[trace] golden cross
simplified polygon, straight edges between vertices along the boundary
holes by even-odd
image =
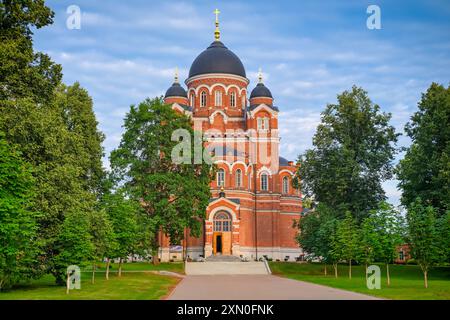
[[[216,22],[218,22],[218,17],[220,13],[221,12],[217,9],[215,9],[214,13],[216,16]]]

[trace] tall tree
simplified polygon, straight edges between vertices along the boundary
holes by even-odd
[[[418,105],[418,111],[412,116],[410,121],[405,127],[406,134],[412,139],[412,143],[407,150],[404,158],[400,162],[397,168],[397,174],[400,181],[399,186],[402,190],[402,205],[408,206],[418,197],[430,204],[437,209],[440,216],[450,209],[450,86],[446,87],[433,83],[423,95]]]
[[[20,155],[6,143],[4,136],[0,131],[0,291],[11,286],[20,280],[25,279],[33,275],[32,265],[36,263],[36,224],[37,214],[29,208],[34,196],[33,186],[34,182],[31,172],[31,167],[21,159]]]
[[[424,204],[420,198],[417,198],[409,207],[407,212],[408,232],[409,243],[411,247],[411,255],[417,262],[423,271],[425,288],[428,288],[428,273],[431,267],[442,261],[443,254],[436,219],[436,209],[429,205]]]
[[[103,149],[102,144],[104,140],[104,134],[98,130],[98,123],[93,108],[93,102],[87,91],[77,82],[71,86],[61,85],[57,88],[56,97],[56,102],[63,118],[64,123],[68,130],[74,136],[76,136],[78,144],[77,152],[78,164],[82,170],[82,179],[85,184],[87,190],[99,197],[104,190],[105,171],[102,166]]]
[[[338,96],[338,104],[328,104],[322,115],[321,120],[313,139],[313,148],[308,150],[299,157],[300,165],[298,175],[301,179],[301,189],[308,196],[314,196],[315,200],[337,209],[336,212],[341,216],[348,210],[361,222],[371,209],[375,208],[380,201],[386,198],[381,184],[384,180],[392,178],[393,168],[392,162],[396,152],[395,145],[398,135],[389,123],[391,115],[380,111],[380,107],[372,102],[364,89],[353,86],[351,91],[345,91]],[[299,184],[298,179],[295,184]]]
[[[34,28],[38,29],[53,23],[53,19],[54,13],[45,4],[43,0],[5,0],[0,2],[0,101],[5,100],[25,98],[30,98],[34,101],[42,103],[51,100],[54,90],[60,82],[62,77],[61,70],[61,66],[53,63],[48,55],[39,52],[35,53],[33,49],[32,37]]]
[[[172,135],[176,130],[183,129],[191,140],[188,144],[189,148],[183,151],[183,158],[194,159],[194,146],[193,131],[190,120],[187,116],[179,114],[163,103],[161,98],[148,99],[136,106],[132,106],[125,119],[125,132],[118,148],[111,153],[111,166],[116,177],[123,182],[124,187],[134,200],[140,203],[153,229],[154,238],[152,247],[153,261],[157,263],[157,251],[159,244],[158,235],[160,231],[169,236],[170,240],[173,244],[179,244],[183,238],[187,227],[192,236],[200,236],[202,223],[210,197],[211,166],[204,162],[200,164],[184,163],[177,163],[172,160],[171,155],[174,149],[181,141],[172,141]],[[201,146],[203,155],[204,146]]]
[[[344,218],[339,221],[337,227],[336,231],[336,235],[334,241],[335,254],[341,258],[347,261],[349,268],[349,278],[352,279],[352,261],[358,259],[361,255],[360,251],[361,247],[360,243],[361,239],[360,235],[360,231],[356,222],[354,218],[351,213],[347,211]]]
[[[60,66],[52,62],[47,55],[33,51],[32,35],[34,30],[51,24],[53,20],[53,13],[45,4],[43,0],[9,0],[0,2],[0,131],[4,131],[6,140],[15,146],[25,161],[32,164],[36,195],[32,210],[42,213],[39,218],[39,244],[42,244],[42,256],[39,260],[55,277],[59,281],[66,268],[60,264],[60,258],[64,251],[61,240],[66,215],[92,211],[95,206],[99,191],[98,182],[102,175],[101,162],[102,151],[101,144],[103,137],[98,131],[92,108],[92,102],[86,92],[76,84],[70,88],[61,84],[62,75]],[[39,271],[42,266],[35,266]]]

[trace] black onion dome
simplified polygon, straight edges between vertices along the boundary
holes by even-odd
[[[252,90],[250,97],[250,98],[263,97],[273,98],[271,93],[269,89],[262,83],[258,83],[256,87]]]
[[[189,73],[189,77],[197,76],[202,74],[219,73],[231,74],[246,77],[245,69],[239,57],[231,51],[220,41],[215,41],[195,59],[191,66]]]
[[[165,98],[170,97],[183,97],[187,98],[187,94],[186,90],[179,84],[180,83],[174,82],[170,88],[166,91]]]

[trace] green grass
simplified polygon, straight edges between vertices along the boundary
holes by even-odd
[[[91,273],[88,268],[83,269],[81,280],[81,290],[71,290],[68,296],[64,287],[55,285],[54,277],[50,275],[46,275],[39,279],[18,285],[10,290],[4,292],[0,292],[0,300],[155,300],[163,298],[168,295],[171,290],[180,280],[174,277],[155,274],[151,272],[162,270],[183,273],[183,263],[164,263],[154,266],[149,263],[128,263],[123,265],[123,272],[121,277],[117,276],[117,266],[115,263],[111,269],[109,281],[105,279],[105,272],[104,264],[97,264],[100,268],[96,275],[95,284],[91,283]],[[125,271],[143,271],[141,272],[127,272]]]
[[[154,265],[149,262],[137,262],[133,263],[124,263],[122,267],[122,271],[163,271],[161,270],[179,273],[184,274],[184,266],[183,262],[163,263],[159,263],[158,265]],[[114,273],[118,272],[118,268],[119,264],[117,263],[112,263],[110,269],[110,273]],[[97,271],[105,271],[106,267],[106,263],[97,263]],[[83,268],[83,271],[91,271],[93,266],[88,266],[85,268]]]
[[[390,287],[387,286],[386,273],[386,267],[380,265],[382,274],[381,281],[381,289],[375,289],[371,290],[367,288],[366,284],[364,266],[352,266],[352,279],[348,279],[348,265],[338,265],[338,278],[334,278],[334,271],[332,266],[328,266],[328,275],[324,276],[324,265],[316,263],[300,263],[278,262],[270,262],[270,266],[273,274],[287,277],[292,279],[310,282],[323,285],[390,299],[402,299],[427,300],[431,299],[450,300],[450,267],[437,267],[432,270],[429,275],[429,287],[426,289],[424,285],[423,275],[419,267],[414,265],[390,265],[391,281]]]

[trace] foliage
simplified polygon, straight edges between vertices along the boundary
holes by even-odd
[[[72,211],[66,213],[66,215],[56,239],[53,244],[55,255],[52,257],[51,262],[53,274],[57,283],[61,285],[65,283],[65,278],[66,268],[71,265],[83,266],[93,259],[95,249],[92,240],[92,236],[90,233],[90,222],[88,217],[84,211]]]
[[[124,259],[131,255],[136,253],[137,251],[139,236],[137,219],[138,211],[142,208],[133,201],[125,198],[121,192],[120,192],[106,194],[102,199],[102,206],[107,213],[112,225],[116,246],[108,252],[108,257],[113,258],[120,258]]]
[[[428,286],[427,274],[431,267],[435,265],[443,259],[443,254],[440,237],[438,230],[438,225],[436,221],[436,209],[430,205],[427,205],[423,203],[422,199],[418,198],[409,206],[407,214],[408,230],[409,243],[411,248],[410,252],[412,257],[418,264],[424,273],[425,287]]]
[[[316,201],[338,210],[334,211],[341,217],[348,210],[361,222],[371,209],[376,208],[379,202],[386,199],[381,183],[392,177],[393,169],[392,161],[396,152],[395,145],[398,136],[393,126],[389,125],[391,115],[380,111],[380,107],[372,103],[364,90],[354,86],[351,91],[345,91],[338,96],[338,104],[329,104],[322,114],[321,122],[318,127],[313,139],[313,148],[308,150],[299,157],[299,171],[297,176],[302,178],[295,181],[296,186],[301,183],[302,192],[309,196],[314,196]]]
[[[322,204],[319,204],[316,210],[312,211],[305,216],[301,218],[297,226],[300,231],[297,237],[297,240],[303,250],[307,252],[312,258],[321,260],[326,263],[335,263],[337,260],[332,253],[332,240],[336,233],[337,221],[334,214],[331,209]]]
[[[351,279],[351,264],[353,260],[357,260],[360,255],[361,246],[360,245],[360,235],[358,227],[354,218],[351,213],[347,211],[345,215],[344,219],[340,219],[337,225],[336,234],[332,241],[332,251],[334,256],[340,260],[345,260],[349,265],[349,276]]]
[[[31,98],[33,101],[42,103],[50,101],[53,96],[53,92],[60,82],[62,77],[61,70],[61,66],[53,63],[48,55],[38,52],[33,52],[32,41],[33,28],[39,29],[52,23],[54,14],[45,4],[43,0],[8,0],[0,2],[0,100],[6,100],[26,98]]]
[[[20,280],[28,278],[33,274],[32,269],[37,254],[35,246],[36,234],[36,222],[37,214],[29,209],[34,193],[33,186],[34,180],[31,173],[31,167],[21,159],[20,154],[9,146],[6,142],[2,133],[0,133],[0,291],[11,286]]]
[[[411,117],[411,121],[405,126],[405,131],[412,140],[412,144],[407,150],[404,158],[400,162],[397,168],[397,174],[400,181],[399,186],[403,190],[401,201],[404,206],[409,206],[418,197],[438,210],[439,215],[445,214],[446,210],[450,210],[450,86],[446,88],[433,82],[418,104],[418,111]]]
[[[202,224],[210,196],[209,184],[211,179],[210,171],[211,166],[205,163],[197,164],[177,164],[173,162],[170,156],[173,149],[179,142],[171,139],[173,132],[178,129],[185,129],[193,138],[193,131],[189,118],[172,110],[169,105],[164,105],[161,98],[145,100],[137,106],[131,106],[130,110],[125,119],[125,132],[118,148],[112,152],[110,158],[114,176],[122,183],[128,195],[142,206],[149,225],[154,236],[152,246],[154,250],[158,245],[157,235],[159,230],[168,235],[172,243],[179,243],[184,236],[184,229],[188,228],[193,236],[199,236]],[[190,159],[194,159],[189,151]],[[191,147],[192,153],[195,148]]]

